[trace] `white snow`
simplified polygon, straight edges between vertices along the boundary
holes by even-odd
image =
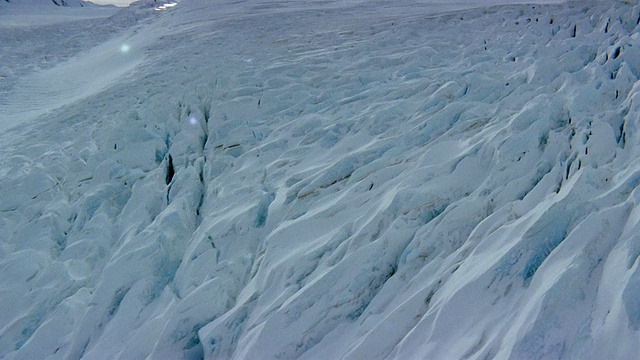
[[[140,2],[126,8],[58,7],[43,24],[34,20],[49,1],[18,3],[0,1],[0,338],[0,359],[293,359],[635,359],[640,351],[640,153],[637,131],[640,121],[640,5],[624,0],[525,4],[507,1],[216,1]]]
[[[88,52],[76,57],[71,61],[65,62],[52,68],[34,73],[19,79],[14,91],[7,94],[0,109],[8,121],[0,125],[0,129],[27,121],[45,114],[50,111],[81,100],[98,93],[141,64],[143,60],[142,49],[143,43],[130,44],[125,35],[110,40],[93,48]]]

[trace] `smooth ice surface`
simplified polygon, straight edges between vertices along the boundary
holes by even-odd
[[[0,1],[0,358],[7,359],[340,359],[635,359],[640,351],[640,153],[637,130],[640,124],[640,5],[626,1],[584,1],[553,4],[517,4],[505,1],[230,1],[182,0],[172,7],[146,0],[124,9],[74,8],[39,25],[26,5]]]

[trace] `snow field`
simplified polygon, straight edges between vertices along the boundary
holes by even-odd
[[[105,81],[91,77],[81,99],[64,90],[64,103],[29,97],[49,107],[46,115],[3,132],[0,163],[1,289],[0,358],[307,358],[405,358],[481,359],[632,358],[639,351],[638,188],[640,168],[637,140],[639,90],[638,29],[640,6],[621,2],[499,6],[433,15],[424,7],[403,4],[376,8],[376,4],[227,4],[185,0],[161,14],[143,6],[122,11],[135,11],[143,20],[94,48],[71,56],[59,66],[18,76],[15,84],[55,74],[79,73],[95,53],[127,36],[138,60],[105,67]],[[21,113],[8,102],[0,113],[2,124]]]

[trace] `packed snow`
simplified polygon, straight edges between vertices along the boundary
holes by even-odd
[[[0,1],[0,333],[0,359],[637,359],[640,352],[640,59],[640,4],[619,0],[524,4],[506,1],[217,1],[139,2],[127,8],[61,7],[30,0],[29,6]],[[52,12],[28,12],[45,6],[57,8]]]

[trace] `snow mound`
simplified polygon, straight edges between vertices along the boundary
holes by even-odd
[[[640,351],[640,147],[637,130],[640,125],[640,6],[623,2],[573,2],[551,5],[515,5],[435,12],[412,3],[360,2],[213,3],[202,0],[185,0],[162,12],[146,6],[122,10],[115,19],[141,18],[99,44],[68,58],[65,63],[39,72],[23,71],[7,88],[13,101],[0,104],[0,122],[9,118],[21,124],[0,134],[0,342],[0,357],[10,359],[218,358],[227,359],[410,359],[633,359]],[[49,82],[59,73],[79,75],[57,93]],[[111,53],[126,38],[134,54]],[[35,112],[21,115],[23,105]],[[132,55],[122,63],[114,57]]]

